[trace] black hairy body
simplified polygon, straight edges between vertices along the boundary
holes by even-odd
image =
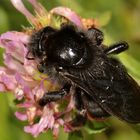
[[[48,26],[39,31],[31,36],[31,40],[28,47],[29,51],[33,56],[33,58],[29,58],[27,55],[27,59],[37,59],[38,63],[38,70],[43,73],[47,73],[50,77],[58,80],[64,87],[58,91],[47,93],[40,99],[39,104],[43,106],[50,102],[59,100],[68,94],[71,87],[75,88],[75,92],[73,98],[75,102],[75,107],[77,110],[77,117],[70,124],[75,127],[84,124],[88,116],[94,118],[101,119],[113,115],[124,121],[131,123],[140,123],[140,88],[138,84],[128,74],[126,70],[122,64],[117,60],[111,57],[112,54],[118,54],[127,49],[128,47],[127,43],[123,42],[117,43],[107,48],[106,49],[102,43],[103,39],[103,34],[100,30],[93,28],[87,30],[83,30],[76,27],[72,25],[64,25],[58,30]]]

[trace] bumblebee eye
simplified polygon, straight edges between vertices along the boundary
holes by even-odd
[[[49,26],[46,26],[42,31],[41,35],[38,46],[38,51],[41,53],[45,51],[46,43],[46,42],[48,38],[48,36],[49,36],[55,32],[56,30],[53,28]]]

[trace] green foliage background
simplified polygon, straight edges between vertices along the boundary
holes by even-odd
[[[78,13],[81,17],[92,18],[97,18],[100,22],[100,24],[105,35],[105,39],[104,43],[108,45],[117,41],[124,40],[128,42],[130,46],[130,48],[127,52],[120,55],[118,57],[126,67],[131,75],[140,83],[140,0],[80,0],[39,0],[48,10],[53,7],[63,5],[69,7]],[[140,140],[140,126],[133,125],[129,125],[113,117],[111,117],[106,123],[110,126],[106,131],[99,133],[100,128],[103,128],[104,124],[95,122],[90,124],[92,128],[88,127],[83,128],[82,131],[72,133],[69,135],[65,133],[61,130],[58,140],[83,140],[81,139],[89,140]],[[13,104],[11,100],[11,94],[0,94],[0,140],[31,140],[35,139],[29,134],[26,134],[23,130],[24,123],[16,119],[14,115],[14,111]],[[21,31],[21,25],[28,26],[28,23],[23,15],[16,11],[16,10],[12,5],[9,0],[0,0],[0,33],[2,33],[11,30],[16,30]],[[39,135],[39,137],[35,140],[52,140],[53,138],[51,132]],[[26,0],[23,0],[28,7],[31,8],[30,5],[28,5]]]

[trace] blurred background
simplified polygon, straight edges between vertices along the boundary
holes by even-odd
[[[93,18],[97,19],[101,28],[105,35],[104,43],[107,45],[123,40],[127,41],[129,43],[130,47],[128,51],[119,55],[118,57],[126,67],[128,70],[129,74],[133,76],[140,85],[140,0],[115,0],[117,1],[109,0],[87,0],[89,1],[81,0],[38,0],[49,10],[54,7],[59,6],[66,6],[77,12],[81,17],[86,18]],[[140,140],[140,126],[136,125],[130,125],[120,121],[112,116],[107,122],[103,123],[99,123],[93,122],[91,126],[92,126],[81,131],[72,133],[69,135],[63,132],[63,129],[61,132],[58,139],[61,140],[72,140],[70,139],[79,140],[83,139],[88,140]],[[0,94],[0,140],[35,140],[30,134],[26,134],[23,130],[23,127],[26,123],[21,122],[15,118],[14,114],[15,110],[13,107],[13,103],[11,99],[12,95],[8,94]],[[0,34],[10,30],[15,30],[20,31],[22,26],[30,26],[24,16],[15,9],[10,2],[10,0],[0,0]],[[53,139],[51,132],[43,134],[36,138],[36,140],[49,140]],[[109,128],[107,130],[100,133],[104,128],[105,125],[109,125]],[[24,0],[29,9],[32,8],[27,4],[26,0]]]

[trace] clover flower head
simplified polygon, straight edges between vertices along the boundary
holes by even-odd
[[[59,27],[62,22],[71,22],[77,26],[82,27],[80,28],[85,28],[89,25],[95,25],[97,21],[90,19],[91,20],[82,19],[74,12],[68,8],[64,7],[57,7],[49,11],[46,10],[40,3],[35,0],[27,0],[33,6],[35,13],[34,15],[26,8],[21,0],[11,0],[12,4],[14,5],[16,9],[20,11],[27,19],[30,22],[31,26],[30,28],[25,28],[22,32],[12,31],[4,33],[0,36],[0,47],[4,49],[3,57],[3,61],[4,65],[0,67],[0,92],[9,92],[13,94],[17,102],[16,106],[20,111],[15,112],[15,116],[22,121],[28,121],[29,125],[25,126],[24,129],[25,132],[30,133],[35,137],[36,137],[41,133],[46,131],[50,128],[52,130],[54,135],[57,136],[59,132],[59,127],[62,126],[64,127],[65,131],[69,131],[67,127],[66,122],[72,117],[67,117],[66,113],[71,114],[74,107],[74,104],[71,96],[67,98],[67,104],[66,109],[61,110],[59,109],[60,103],[50,103],[43,107],[38,106],[38,101],[42,96],[43,94],[48,92],[48,91],[57,89],[61,87],[61,85],[58,85],[57,81],[53,81],[46,75],[39,73],[37,69],[37,64],[35,60],[27,60],[26,57],[28,51],[27,46],[30,40],[30,36],[33,32],[38,30],[46,26],[50,26]],[[55,18],[56,15],[62,18]]]

